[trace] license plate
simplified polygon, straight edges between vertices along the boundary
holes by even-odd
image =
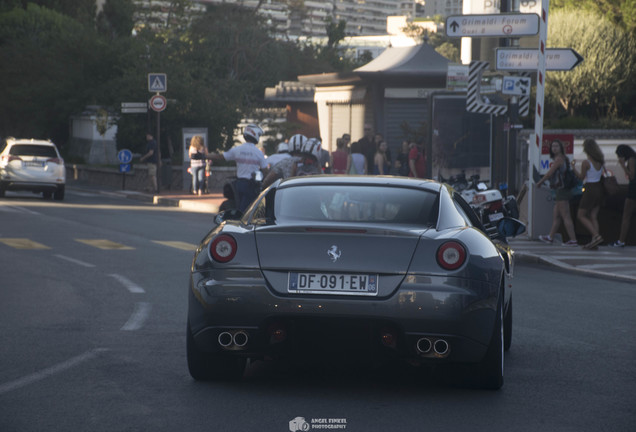
[[[288,292],[293,293],[324,294],[357,295],[373,296],[377,295],[377,287],[378,276],[367,274],[334,274],[312,273],[300,273],[290,272],[289,277]]]
[[[44,167],[44,162],[34,161],[25,161],[24,164],[25,166],[30,167]]]
[[[494,213],[489,215],[489,220],[492,222],[494,222],[503,218],[504,217],[503,213]]]

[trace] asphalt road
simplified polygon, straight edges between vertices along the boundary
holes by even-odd
[[[517,265],[515,278],[513,347],[506,357],[506,383],[499,393],[463,388],[446,371],[357,367],[291,367],[281,362],[256,362],[251,364],[242,383],[200,384],[188,377],[185,355],[186,289],[192,250],[210,226],[208,215],[139,204],[122,199],[69,191],[65,202],[43,201],[28,194],[8,194],[0,203],[0,431],[290,431],[290,422],[301,416],[315,430],[378,431],[418,430],[481,431],[632,431],[636,429],[636,313],[636,287],[632,284],[563,273],[541,266]],[[339,428],[317,429],[324,424]]]

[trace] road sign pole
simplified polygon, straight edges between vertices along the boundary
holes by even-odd
[[[157,193],[159,193],[161,189],[161,178],[160,174],[161,154],[160,144],[161,146],[160,133],[160,113],[158,110],[157,115],[157,133],[156,131],[157,139],[157,149],[156,168],[157,166],[156,173]]]
[[[545,84],[544,80],[546,67],[546,58],[545,53],[546,49],[548,18],[549,0],[542,0],[541,12],[539,23],[539,43],[537,79],[534,142],[530,142],[529,146],[536,151],[528,151],[531,156],[529,166],[528,203],[528,234],[532,240],[535,236],[533,224],[534,192],[534,185],[540,178],[539,169],[541,148],[543,139],[544,105],[545,94],[544,93]]]

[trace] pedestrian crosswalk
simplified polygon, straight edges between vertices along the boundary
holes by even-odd
[[[0,237],[0,244],[10,248],[22,250],[45,250],[52,249],[56,246],[50,245],[46,245],[27,238],[6,238]],[[133,246],[106,239],[72,239],[76,242],[95,248],[102,250],[133,250],[137,249]],[[152,243],[176,249],[187,251],[195,251],[198,245],[180,241],[158,240],[153,240]]]

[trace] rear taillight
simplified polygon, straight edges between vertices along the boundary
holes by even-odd
[[[63,160],[59,158],[50,158],[45,162],[49,163],[62,164],[63,162]]]
[[[9,155],[3,155],[2,157],[2,161],[5,162],[10,162],[15,160],[20,161],[21,161],[21,158],[17,156]]]
[[[210,244],[209,249],[210,254],[215,261],[222,263],[226,263],[230,261],[235,257],[237,250],[237,244],[234,238],[230,236],[225,234],[221,234],[213,239]]]
[[[437,251],[437,263],[443,268],[447,270],[454,270],[462,266],[466,259],[466,251],[463,245],[454,241],[449,241],[440,246]]]

